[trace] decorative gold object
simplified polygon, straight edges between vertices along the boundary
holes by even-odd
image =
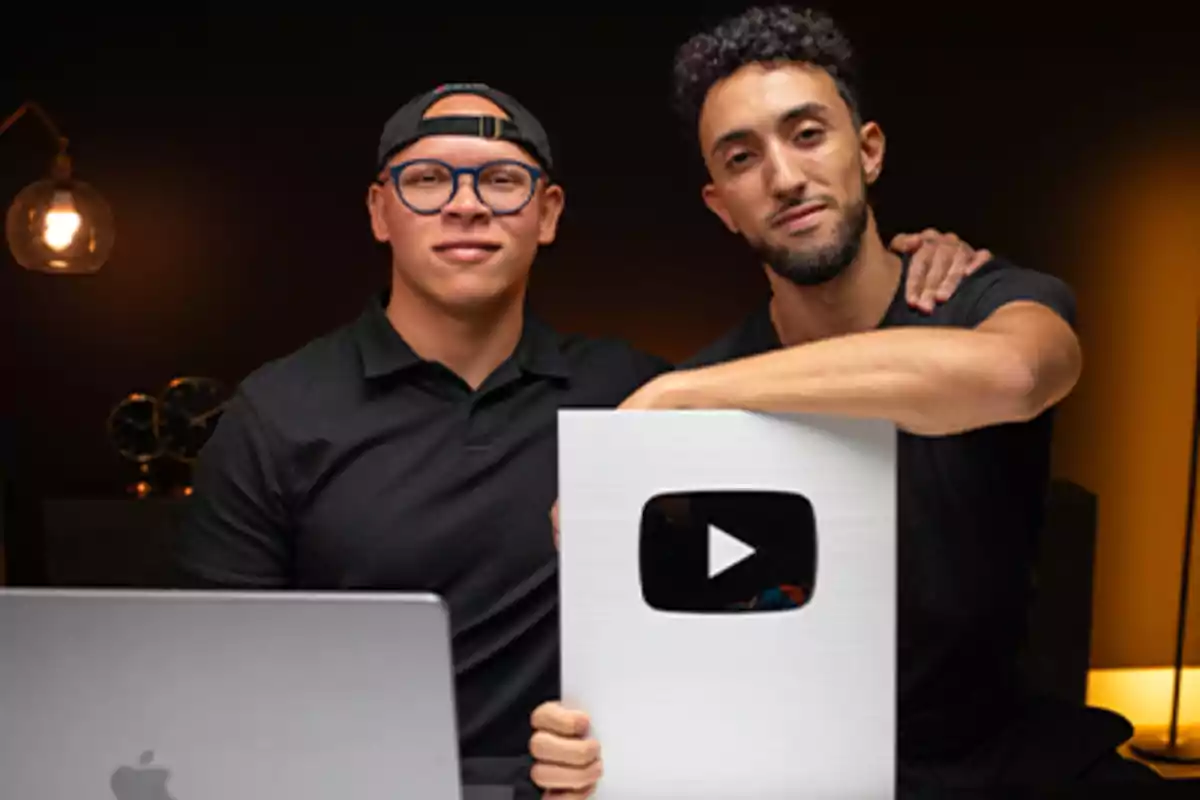
[[[156,492],[155,480],[152,471],[152,464],[163,455],[164,449],[158,434],[159,410],[157,398],[144,393],[136,392],[126,396],[111,410],[106,423],[106,429],[109,440],[122,457],[136,466],[137,479],[126,487],[128,492],[140,498],[146,497]]]

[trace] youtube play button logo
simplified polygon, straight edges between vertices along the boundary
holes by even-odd
[[[816,559],[816,522],[811,503],[801,495],[783,492],[730,490],[659,494],[643,505],[640,530],[639,563],[642,592],[645,602],[656,610],[674,612],[717,613],[782,611],[800,608],[811,599],[815,585]]]
[[[708,577],[711,579],[753,554],[755,549],[721,530],[714,525],[708,525]]]

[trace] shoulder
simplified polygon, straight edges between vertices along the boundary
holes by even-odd
[[[331,395],[339,396],[355,392],[361,372],[361,361],[352,332],[352,323],[315,337],[289,353],[267,361],[244,377],[237,386],[226,413],[241,416],[244,423],[272,430],[275,437],[286,437],[285,431],[320,413],[320,407],[328,408]]]
[[[992,260],[970,277],[975,301],[973,311],[980,322],[1001,306],[1017,301],[1030,301],[1044,305],[1062,316],[1070,324],[1075,324],[1076,304],[1074,293],[1065,281],[1048,273],[1018,266],[1008,261],[996,258]]]
[[[955,293],[929,316],[895,321],[907,323],[976,327],[1000,308],[1011,303],[1021,301],[1038,303],[1060,315],[1069,325],[1074,326],[1076,321],[1076,302],[1073,290],[1061,279],[1048,273],[1019,266],[1003,258],[994,258],[962,281]],[[917,313],[910,309],[895,307],[899,316],[918,317]]]
[[[294,401],[298,393],[304,393],[351,373],[360,364],[350,326],[347,325],[313,339],[291,352],[268,361],[247,375],[239,386],[240,391],[257,402],[270,406],[286,405]]]
[[[612,393],[614,405],[642,385],[661,374],[672,370],[672,364],[668,360],[636,348],[629,342],[613,337],[594,337],[575,334],[559,334],[559,347],[571,370],[572,382],[593,393],[597,390],[604,394]]]
[[[310,442],[338,421],[343,420],[358,407],[362,396],[362,358],[354,335],[352,323],[322,334],[287,353],[266,362],[241,379],[226,405],[206,450],[210,459],[221,461],[227,469],[232,462],[258,463],[261,469],[270,463],[284,464],[295,455],[296,448]]]

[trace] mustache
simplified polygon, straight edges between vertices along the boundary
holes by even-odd
[[[836,209],[838,205],[835,199],[828,195],[818,195],[802,198],[791,198],[785,201],[769,215],[766,221],[772,227],[778,225],[781,217],[786,214],[804,206],[817,205],[832,209]]]

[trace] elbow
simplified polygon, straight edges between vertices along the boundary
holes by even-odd
[[[1035,359],[1024,353],[1009,352],[996,360],[996,370],[993,374],[996,384],[996,395],[1000,400],[1002,417],[1009,422],[1024,422],[1033,420],[1058,403],[1069,394],[1078,380],[1081,368],[1079,355],[1077,350],[1060,358],[1046,359]]]
[[[1045,394],[1040,388],[1037,369],[1020,359],[1013,359],[998,375],[997,397],[1001,400],[1003,418],[1010,422],[1024,422],[1034,419],[1044,411],[1048,404]]]

